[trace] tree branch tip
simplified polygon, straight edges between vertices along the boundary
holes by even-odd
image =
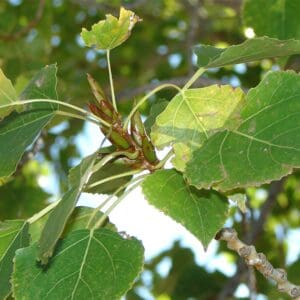
[[[300,286],[295,285],[287,280],[287,274],[286,270],[279,268],[275,269],[263,253],[258,253],[253,245],[248,245],[244,243],[238,239],[237,232],[232,228],[224,228],[218,232],[215,238],[217,240],[223,240],[227,242],[227,247],[237,252],[241,258],[243,258],[245,262],[248,266],[252,266],[256,268],[265,278],[275,281],[278,291],[286,293],[290,296],[295,300],[300,300]]]

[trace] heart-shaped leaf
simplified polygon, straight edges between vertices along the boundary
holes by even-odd
[[[142,270],[143,262],[143,248],[140,242],[133,238],[123,238],[117,233],[104,228],[93,231],[85,230],[72,231],[65,239],[59,241],[58,246],[49,268],[45,268],[35,262],[38,249],[36,244],[29,247],[17,251],[15,261],[15,266],[12,283],[13,283],[13,293],[16,300],[65,299],[93,299],[97,300],[118,299],[130,289],[133,284],[134,280]]]
[[[174,170],[160,170],[146,177],[142,184],[143,192],[148,202],[184,226],[200,240],[206,248],[216,234],[222,227],[227,219],[228,205],[226,198],[215,191],[200,191],[193,187],[188,185],[183,178],[182,174]]]
[[[189,182],[199,188],[207,189],[213,187],[225,191],[241,187],[256,186],[276,180],[292,172],[293,168],[300,167],[300,75],[293,72],[274,72],[268,74],[256,88],[250,90],[246,98],[246,104],[241,113],[241,123],[233,130],[225,130],[215,134],[207,140],[202,147],[194,152],[192,158],[188,163],[186,169],[186,176]]]

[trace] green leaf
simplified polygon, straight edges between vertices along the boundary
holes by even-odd
[[[187,185],[181,174],[174,170],[160,170],[146,177],[142,184],[143,192],[148,202],[184,226],[200,240],[206,248],[216,234],[222,227],[227,219],[228,205],[225,197],[215,191],[200,191],[191,186]]]
[[[217,130],[224,127],[227,120],[231,115],[231,124],[240,116],[235,115],[235,111],[240,111],[239,106],[243,104],[244,94],[240,88],[234,89],[230,86],[222,86],[214,85],[199,89],[191,89],[183,91],[172,99],[165,110],[157,117],[155,125],[152,128],[151,139],[155,146],[159,148],[172,144],[174,145],[175,155],[173,162],[174,166],[179,170],[183,171],[186,163],[190,158],[192,150],[201,146],[204,141],[213,133]]]
[[[29,245],[28,225],[26,222],[19,220],[11,220],[1,223],[0,224],[0,299],[4,299],[10,294],[11,288],[10,280],[13,270],[13,259],[15,255],[15,252],[17,249],[25,247]]]
[[[8,177],[13,173],[25,150],[32,144],[39,134],[40,132],[53,117],[56,106],[48,103],[38,104],[35,103],[29,106],[27,110],[20,113],[15,112],[6,117],[3,121],[0,122],[0,145],[4,145],[0,149],[0,177]],[[56,97],[56,66],[50,66],[42,69],[32,80],[21,95],[21,99],[36,98],[51,98]]]
[[[120,12],[119,19],[111,15],[110,14],[106,15],[106,20],[102,20],[92,26],[92,29],[89,31],[84,28],[81,33],[81,36],[85,44],[89,47],[95,46],[97,49],[108,50],[112,49],[118,46],[128,39],[134,26],[141,19],[131,11],[121,7]]]
[[[11,82],[4,74],[2,70],[0,68],[0,106],[9,104],[17,100],[17,96],[16,91]],[[14,110],[14,107],[7,107],[5,108],[0,108],[0,119],[8,115],[12,111]]]
[[[31,99],[57,99],[57,68],[55,64],[46,66],[39,71],[32,79],[21,93],[20,97],[22,100]],[[50,109],[54,109],[58,106],[56,104],[46,103],[40,103],[38,104],[31,104],[35,107],[41,107]]]
[[[88,180],[90,176],[93,165],[97,155],[97,153],[95,153],[83,159],[81,163],[70,171],[69,178],[69,189],[63,196],[59,203],[54,209],[47,220],[39,241],[39,251],[38,258],[43,264],[47,263],[49,258],[52,256],[55,246],[57,242],[64,230],[66,224],[75,207],[76,204],[85,184]]]
[[[300,3],[299,1],[289,0],[285,1],[279,0],[274,0],[270,2],[263,0],[245,0],[243,8],[243,19],[246,26],[253,28],[256,34],[261,36],[265,35],[276,38],[283,39],[300,39],[300,25],[299,21]]]
[[[0,177],[9,177],[16,169],[16,167],[26,149],[31,145],[39,134],[41,130],[49,121],[53,116],[53,111],[28,111],[20,113],[12,113],[0,123],[0,171]]]
[[[276,57],[282,57],[300,53],[300,41],[296,40],[281,40],[265,37],[255,38],[247,40],[241,44],[237,45],[234,45],[224,49],[220,49],[207,45],[198,45],[194,47],[194,51],[198,59],[197,63],[199,67],[211,68],[224,66],[234,64],[243,63]]]
[[[106,178],[116,175],[124,173],[129,171],[133,169],[130,166],[120,162],[115,161],[117,162],[110,162],[105,165],[92,175],[87,184],[87,186],[84,190],[84,192],[90,193],[107,194],[112,194],[121,186],[125,184],[131,180],[132,176],[128,176],[109,181],[109,182],[98,185],[94,187],[88,188],[88,186]]]
[[[148,117],[144,123],[144,126],[147,134],[150,135],[152,127],[155,123],[156,119],[159,114],[163,112],[169,103],[169,101],[162,99],[161,100],[151,105],[150,112]]]
[[[199,149],[193,153],[193,158],[188,163],[186,169],[186,175],[190,183],[198,188],[209,188],[213,187],[224,191],[251,186],[257,186],[280,178],[292,172],[294,168],[300,167],[300,93],[300,76],[293,72],[274,72],[268,74],[256,88],[250,90],[246,98],[246,105],[241,112],[241,124],[233,130],[225,130],[214,135]]]
[[[194,50],[197,56],[197,62],[198,66],[207,66],[221,55],[225,50],[226,49],[221,48],[217,48],[213,46],[200,44],[194,47]]]
[[[62,236],[63,237],[67,236],[70,232],[81,229],[93,228],[91,227],[96,224],[94,223],[103,216],[102,212],[99,211],[98,210],[90,225],[89,222],[91,217],[93,216],[94,208],[80,206],[75,208],[68,220],[64,229]],[[31,238],[31,242],[37,242],[40,237],[43,228],[46,222],[49,217],[51,211],[30,225],[29,228],[29,233]],[[107,222],[104,227],[113,231],[117,231],[115,226],[111,222]]]
[[[118,299],[131,288],[135,278],[138,276],[142,269],[143,263],[143,248],[140,242],[134,238],[124,239],[119,234],[103,228],[94,231],[84,230],[75,231],[71,232],[69,236],[59,242],[56,253],[51,262],[51,266],[46,269],[37,264],[35,260],[38,250],[36,245],[17,251],[15,262],[15,270],[13,276],[13,291],[16,299],[30,300],[51,299]]]
[[[69,219],[65,227],[65,229],[62,236],[64,237],[68,235],[70,232],[75,231],[81,229],[88,229],[93,227],[99,218],[100,219],[103,215],[102,211],[97,211],[96,215],[95,216],[90,223],[91,216],[92,217],[94,212],[94,208],[80,206],[82,207],[76,207]],[[115,225],[109,222],[107,222],[102,226],[108,229],[113,231],[117,231]]]

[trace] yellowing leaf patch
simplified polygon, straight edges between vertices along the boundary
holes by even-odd
[[[128,39],[135,24],[141,20],[135,13],[122,7],[121,6],[120,11],[119,19],[115,17],[110,14],[106,15],[106,20],[102,20],[92,26],[92,29],[89,31],[83,27],[81,34],[81,36],[85,43],[88,47],[94,46],[98,49],[105,50],[109,50],[114,48],[118,46]]]

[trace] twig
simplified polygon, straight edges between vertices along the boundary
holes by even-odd
[[[0,39],[2,40],[9,41],[13,41],[25,35],[34,27],[38,24],[42,17],[44,11],[45,5],[46,0],[40,0],[37,8],[35,16],[28,24],[28,25],[22,28],[18,31],[7,34],[0,34]]]
[[[242,258],[248,266],[252,266],[256,268],[265,278],[270,279],[276,282],[278,290],[287,294],[296,300],[300,300],[300,286],[295,285],[288,281],[286,271],[283,269],[275,269],[267,259],[263,253],[257,253],[255,247],[252,245],[248,245],[239,240],[237,236],[237,232],[231,228],[224,228],[217,234],[216,239],[219,240],[223,240],[227,242],[227,247],[237,252]]]
[[[267,198],[261,208],[259,218],[253,222],[252,227],[252,231],[247,234],[246,238],[246,242],[250,244],[254,243],[257,239],[262,233],[267,217],[275,204],[278,195],[281,191],[284,183],[284,178],[282,180],[270,183],[269,193]],[[237,263],[237,269],[235,275],[229,279],[222,290],[219,294],[217,298],[218,300],[222,300],[227,299],[228,296],[232,295],[241,281],[245,278],[247,271],[247,267],[242,259],[239,259]]]

